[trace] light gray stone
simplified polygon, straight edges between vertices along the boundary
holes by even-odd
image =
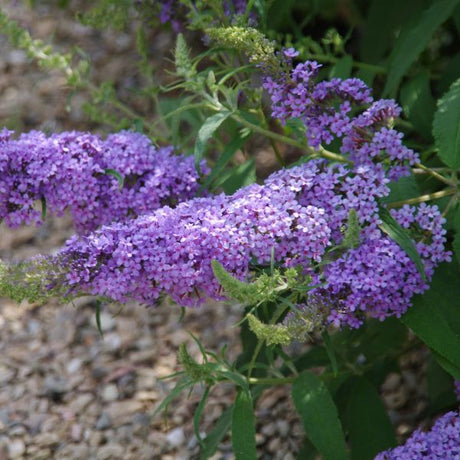
[[[118,385],[112,384],[108,384],[103,387],[101,394],[103,400],[107,402],[114,401],[118,400],[119,394],[117,386]]]
[[[9,458],[14,459],[20,457],[25,454],[26,450],[25,442],[21,439],[14,439],[9,442],[8,447],[8,452]]]
[[[166,439],[168,443],[170,446],[175,448],[179,447],[184,444],[186,439],[183,429],[184,428],[178,427],[166,433]]]

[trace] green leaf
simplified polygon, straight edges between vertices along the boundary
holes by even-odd
[[[352,377],[348,383],[347,399],[345,413],[343,418],[344,424],[348,431],[349,439],[351,446],[351,458],[354,460],[372,459],[380,452],[396,445],[396,440],[393,428],[383,403],[376,388],[364,377]]]
[[[209,387],[206,387],[199,404],[196,410],[195,411],[193,419],[193,424],[195,435],[197,438],[200,444],[202,445],[202,439],[200,435],[199,424],[206,403],[209,395],[210,389]]]
[[[460,0],[437,0],[417,18],[412,27],[403,29],[396,42],[393,50],[390,56],[390,62],[388,78],[383,92],[385,96],[395,97],[400,82],[402,78],[421,53],[426,47],[431,37],[438,27],[447,20]]]
[[[434,117],[433,128],[433,132],[436,146],[439,150],[439,156],[444,163],[453,169],[460,168],[460,78],[451,85],[448,92],[439,100],[437,110]]]
[[[398,201],[402,201],[407,199],[419,197],[421,195],[419,187],[413,174],[409,176],[403,176],[397,182],[392,181],[387,185],[390,189],[390,194],[386,197],[381,200],[385,203],[390,203]]]
[[[212,431],[207,435],[202,444],[202,450],[200,456],[200,460],[206,460],[213,455],[216,451],[219,444],[225,436],[229,429],[230,429],[233,409],[233,406],[226,409],[221,415]]]
[[[437,361],[451,374],[460,377],[460,316],[459,312],[460,286],[460,271],[457,264],[453,262],[449,264],[445,263],[439,266],[435,273],[430,288],[425,294],[416,296],[413,302],[413,306],[401,317],[401,321],[415,333],[418,337],[443,358],[446,362]]]
[[[231,169],[227,174],[223,174],[220,179],[224,181],[220,182],[219,180],[219,184],[223,189],[226,194],[232,194],[239,189],[244,186],[249,185],[255,182],[256,178],[255,167],[255,161],[253,157],[246,162]]]
[[[329,78],[343,78],[341,79],[349,78],[351,74],[353,63],[353,59],[350,55],[346,55],[337,61],[331,69],[329,74]]]
[[[371,69],[364,68],[366,69],[360,69],[356,72],[355,77],[363,81],[367,86],[372,87],[373,87],[374,80],[376,76],[376,72]]]
[[[229,380],[233,382],[237,385],[241,387],[244,391],[249,391],[249,389],[247,381],[240,373],[229,371],[223,371],[217,370],[216,374],[224,379]]]
[[[453,249],[458,263],[460,263],[460,233],[457,229],[457,232],[455,236],[453,241],[452,246]]]
[[[318,454],[317,450],[308,438],[304,438],[303,443],[297,455],[297,460],[317,460],[318,458]]]
[[[429,412],[432,414],[436,414],[440,412],[444,412],[455,403],[454,389],[452,376],[447,372],[443,368],[437,361],[437,357],[435,353],[432,352],[426,368],[426,376],[429,401]]]
[[[153,413],[152,417],[155,417],[158,413],[164,409],[166,410],[167,406],[183,392],[187,388],[191,386],[190,380],[188,376],[184,376],[177,382],[173,390],[162,400],[160,404]]]
[[[434,112],[436,105],[430,89],[430,80],[427,72],[423,72],[418,74],[402,86],[401,91],[401,100],[405,115],[414,126],[419,134],[429,140],[431,136],[431,128],[433,120]]]
[[[460,33],[460,4],[455,10],[453,14],[453,20],[457,29],[458,33]]]
[[[326,351],[330,361],[334,375],[337,376],[338,372],[338,367],[337,358],[335,352],[335,350],[330,337],[327,331],[326,330],[322,332],[322,337],[325,345]]]
[[[303,371],[293,383],[292,388],[292,397],[296,408],[300,415],[309,440],[313,443],[325,460],[340,460],[348,458],[347,450],[343,432],[338,416],[337,409],[328,390],[320,378],[308,371]]]
[[[103,333],[101,322],[101,301],[97,300],[96,299],[95,306],[95,315],[96,323],[99,334],[100,334],[102,338],[104,334]]]
[[[460,367],[453,365],[450,361],[446,359],[441,355],[437,353],[433,350],[431,350],[435,357],[439,365],[455,379],[460,381]]]
[[[240,391],[237,395],[234,406],[232,416],[232,441],[234,454],[236,460],[254,460],[257,458],[255,438],[255,418],[252,398],[249,392],[244,391]]]
[[[258,345],[258,340],[255,334],[250,329],[247,321],[244,321],[240,326],[240,340],[242,348],[241,354],[237,357],[236,364],[236,368],[243,373],[243,369],[247,369],[252,360],[252,358]],[[268,362],[266,353],[267,347],[263,345],[257,357],[256,365],[262,364],[266,365]],[[253,378],[254,377],[266,376],[265,370],[262,370],[257,367],[255,367],[252,373]],[[248,305],[243,312],[243,316],[244,316],[251,311],[252,307]]]
[[[117,179],[119,186],[120,191],[123,187],[124,183],[124,179],[122,175],[117,171],[114,169],[105,169],[105,174],[115,177]]]
[[[315,367],[327,366],[330,362],[326,349],[322,346],[316,345],[311,348],[305,353],[294,359],[294,364],[297,370],[301,371]]]
[[[374,319],[369,319],[364,326],[359,329],[364,329],[364,333],[360,340],[359,345],[355,347],[356,359],[361,355],[365,356],[367,363],[376,361],[386,356],[394,354],[398,356],[407,338],[407,329],[395,318],[387,318],[384,322]]]
[[[401,0],[372,0],[368,9],[366,20],[363,24],[361,38],[359,42],[361,60],[367,63],[377,64],[381,63],[391,46],[397,33],[408,19],[416,16],[423,6],[423,2],[419,0],[404,0],[404,8],[401,8]]]
[[[437,85],[436,89],[442,93],[446,92],[452,84],[454,82],[460,77],[460,52],[449,58],[443,70]]]
[[[208,189],[212,183],[221,173],[224,169],[227,164],[231,159],[234,155],[241,147],[246,141],[248,137],[247,133],[243,134],[240,133],[229,142],[222,153],[219,157],[216,164],[209,175],[207,177],[202,187],[204,189]]]
[[[454,252],[457,261],[460,265],[460,206],[455,210],[455,214],[453,219],[452,219],[455,230],[455,236],[452,244],[452,248]]]
[[[208,141],[215,132],[221,125],[231,114],[231,112],[227,110],[224,110],[220,112],[206,119],[206,120],[199,130],[197,138],[195,143],[194,154],[195,166],[198,171],[200,168],[200,163],[204,153],[206,145]]]
[[[380,207],[379,212],[379,216],[383,222],[379,226],[379,228],[401,247],[415,264],[423,280],[426,281],[426,276],[421,258],[413,242],[404,228],[400,226],[398,222],[393,217],[386,208]]]

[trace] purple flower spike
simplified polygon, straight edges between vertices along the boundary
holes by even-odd
[[[242,280],[247,276],[253,264],[269,265],[273,248],[276,263],[286,267],[301,266],[305,273],[313,277],[314,288],[307,297],[307,306],[312,298],[322,305],[328,322],[340,326],[359,327],[367,315],[382,319],[393,315],[400,316],[410,305],[412,296],[427,289],[413,262],[399,246],[379,230],[378,199],[388,194],[386,178],[381,168],[362,165],[352,171],[341,165],[327,166],[326,161],[313,161],[299,166],[279,171],[270,176],[263,186],[255,184],[241,189],[232,196],[221,195],[210,198],[196,198],[180,204],[174,209],[164,207],[126,223],[118,223],[103,227],[87,237],[71,239],[58,257],[61,265],[69,267],[67,280],[73,289],[124,301],[131,298],[152,305],[162,294],[170,295],[179,305],[190,306],[201,304],[207,296],[221,300],[220,289],[211,269],[212,260],[217,260],[229,271]],[[395,218],[408,228],[423,231],[425,238],[416,244],[429,279],[436,264],[451,257],[444,249],[445,240],[442,219],[437,208],[422,205],[418,209],[408,207],[394,213]],[[329,248],[341,244],[351,209],[356,212],[361,228],[359,244],[353,248],[324,257]]]
[[[278,119],[284,124],[290,119],[300,118],[305,125],[309,145],[318,149],[321,144],[328,145],[336,139],[341,139],[341,152],[349,157],[356,164],[385,164],[389,180],[395,180],[409,173],[408,165],[413,165],[419,161],[418,155],[402,144],[402,134],[392,129],[393,119],[399,116],[401,109],[393,100],[372,101],[371,90],[364,82],[355,78],[341,79],[337,78],[316,82],[318,71],[321,65],[314,61],[307,61],[292,68],[292,58],[299,55],[292,47],[283,51],[283,61],[289,70],[272,76],[267,67],[263,85],[270,95],[272,104],[272,116]]]
[[[0,219],[4,219],[7,225],[14,227],[24,224],[41,223],[41,213],[36,206],[37,201],[45,200],[48,213],[61,216],[67,209],[73,217],[76,230],[80,233],[88,233],[101,225],[131,217],[156,209],[164,205],[172,205],[195,196],[198,190],[198,177],[191,157],[175,156],[171,147],[157,149],[146,136],[137,133],[125,131],[108,136],[106,140],[92,134],[77,132],[67,132],[48,136],[36,131],[21,135],[18,140],[12,140],[9,132],[3,130],[0,139]],[[124,183],[121,188],[117,174],[123,178]]]
[[[388,450],[377,455],[374,460],[435,460],[460,459],[460,413],[452,411],[447,413],[437,420],[430,431],[426,432],[419,430],[414,432],[404,445]]]

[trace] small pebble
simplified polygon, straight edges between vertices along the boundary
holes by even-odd
[[[56,445],[61,441],[60,437],[57,433],[49,432],[47,433],[43,433],[36,436],[35,441],[38,445],[45,447],[48,447]]]
[[[82,438],[83,430],[82,426],[79,424],[73,424],[71,428],[71,437],[74,442],[80,442]]]
[[[111,427],[112,424],[110,416],[105,412],[102,412],[97,421],[95,427],[96,430],[105,430]]]
[[[290,428],[290,426],[288,422],[284,420],[279,420],[275,423],[277,424],[278,432],[280,433],[281,437],[285,437],[289,434]]]
[[[122,459],[124,456],[124,447],[119,444],[109,444],[99,448],[96,456],[97,460],[105,460]]]
[[[66,367],[67,371],[69,374],[73,374],[80,370],[82,365],[82,360],[78,358],[73,358],[67,365]]]
[[[25,442],[21,439],[13,439],[8,445],[8,450],[9,458],[13,459],[21,456],[25,453],[26,449]]]
[[[55,402],[60,402],[67,391],[67,382],[64,378],[53,376],[48,376],[45,380],[44,385],[45,393],[47,397]]]
[[[170,431],[166,434],[166,439],[170,446],[175,448],[179,447],[184,444],[185,440],[185,436],[184,432],[182,428],[178,427]]]
[[[108,384],[102,389],[102,393],[101,395],[103,400],[108,402],[117,400],[119,396],[118,387],[114,384]]]

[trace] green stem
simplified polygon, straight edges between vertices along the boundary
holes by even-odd
[[[251,379],[251,375],[254,368],[257,357],[259,354],[264,343],[264,341],[260,340],[262,341],[258,341],[250,361],[248,371],[248,381],[252,380]]]
[[[231,116],[234,120],[243,125],[247,127],[253,131],[263,135],[274,140],[293,146],[305,151],[311,155],[318,155],[331,160],[342,162],[347,162],[349,161],[342,156],[329,151],[321,147],[317,150],[314,149],[296,140],[286,136],[268,130],[262,127],[249,122],[242,117],[236,114],[232,114]]]
[[[248,22],[249,14],[255,2],[255,0],[249,0],[246,7],[245,12],[243,18],[244,16],[244,22],[246,23]]]
[[[430,175],[440,181],[451,187],[456,187],[456,182],[446,178],[434,170],[427,167],[420,163],[415,163],[415,167],[422,170],[426,173]]]
[[[274,378],[257,378],[251,377],[253,378],[248,378],[248,380],[249,384],[254,385],[279,385],[290,384],[294,382],[297,377]]]
[[[394,202],[388,204],[388,208],[393,208],[400,207],[406,204],[416,204],[441,198],[454,195],[458,193],[458,190],[455,188],[447,188],[447,189],[440,191],[420,196],[415,198]]]
[[[270,143],[273,150],[278,163],[281,167],[285,167],[286,165],[284,160],[276,144],[273,140],[274,139],[270,139]]]
[[[388,70],[384,67],[376,65],[355,61],[352,62],[354,67],[374,72],[378,74],[386,74]],[[333,64],[338,62],[340,58],[335,57],[323,54],[318,54],[308,53],[308,58],[313,59],[324,62],[333,63]]]
[[[445,217],[451,208],[453,206],[454,206],[458,199],[458,197],[456,194],[452,196],[447,205],[442,213],[442,216]]]
[[[399,126],[403,127],[409,130],[413,130],[414,128],[413,124],[406,120],[400,119],[402,118],[398,118],[395,120],[395,124]]]
[[[435,168],[428,168],[432,171],[438,172],[439,173],[447,173],[452,172],[452,169],[451,169],[447,167],[439,167]],[[414,168],[412,170],[414,174],[427,174],[427,173],[424,169]]]

